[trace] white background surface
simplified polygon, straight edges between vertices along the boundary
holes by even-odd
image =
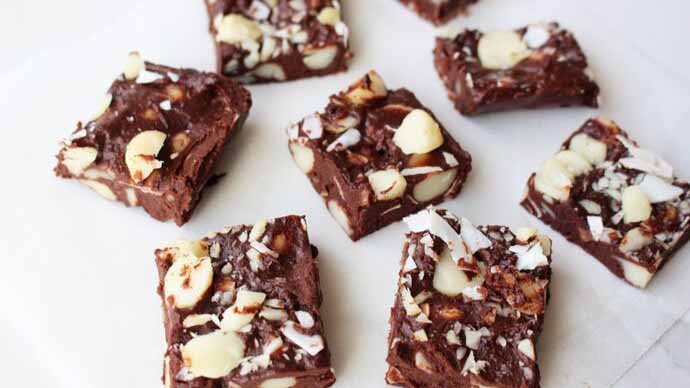
[[[0,369],[5,387],[98,388],[158,386],[164,345],[153,252],[157,246],[182,237],[194,238],[229,225],[292,213],[307,214],[313,242],[320,248],[322,286],[325,296],[323,312],[340,388],[384,387],[388,309],[392,303],[404,226],[397,223],[355,244],[340,230],[288,155],[283,127],[324,105],[328,96],[373,67],[381,73],[389,86],[411,88],[474,157],[474,170],[460,197],[445,206],[480,223],[537,226],[554,238],[554,270],[551,303],[539,349],[543,387],[609,387],[690,386],[690,247],[682,249],[645,291],[635,290],[615,278],[601,265],[517,207],[528,174],[555,151],[566,136],[591,116],[602,114],[615,119],[636,138],[674,164],[679,176],[690,179],[690,99],[689,2],[665,0],[663,7],[650,7],[649,2],[624,0],[511,0],[484,0],[451,25],[485,28],[518,27],[531,21],[556,20],[574,32],[587,53],[602,88],[604,103],[600,111],[576,108],[503,113],[467,120],[454,111],[432,66],[431,51],[436,30],[391,0],[349,0],[345,6],[355,58],[348,74],[277,85],[251,87],[255,105],[243,133],[228,148],[217,170],[229,174],[207,191],[192,221],[182,228],[153,221],[144,212],[109,203],[75,182],[57,180],[51,172],[59,141],[97,108],[97,101],[122,68],[127,51],[140,49],[148,59],[169,65],[213,69],[213,50],[202,0],[108,1],[65,0],[58,2],[3,1],[0,5],[0,103],[2,128],[0,226]]]

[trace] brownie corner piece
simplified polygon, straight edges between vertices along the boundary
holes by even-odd
[[[322,197],[330,212],[352,240],[356,240],[425,207],[457,196],[471,169],[471,157],[450,135],[427,108],[422,105],[408,89],[389,90],[376,72],[372,71],[345,90],[331,96],[325,109],[309,116],[288,128],[289,148],[294,160],[303,173],[307,175],[317,193]]]
[[[677,178],[671,165],[652,152],[641,147],[614,122],[603,118],[589,120],[566,140],[557,154],[543,164],[528,180],[526,193],[521,203],[524,208],[593,256],[618,277],[639,288],[645,288],[659,270],[690,237],[690,184]]]
[[[467,8],[479,0],[444,0],[440,1],[436,0],[398,0],[403,4],[424,19],[438,26],[443,24],[449,21],[458,15],[467,11]]]
[[[188,221],[201,197],[202,190],[212,174],[212,170],[228,141],[241,129],[252,104],[250,93],[234,81],[218,75],[189,69],[177,69],[145,62],[137,52],[130,54],[124,73],[113,82],[97,114],[84,125],[80,122],[71,136],[65,141],[57,156],[58,161],[55,172],[58,177],[78,180],[107,199],[122,202],[128,206],[141,206],[154,218],[162,221],[173,220],[180,226]]]
[[[320,313],[321,297],[317,264],[309,241],[304,216],[286,216],[249,225],[234,226],[196,241],[181,241],[156,251],[156,262],[159,274],[158,292],[162,299],[167,346],[163,377],[166,388],[218,387],[255,388],[328,387],[335,382]]]
[[[390,319],[387,383],[409,388],[472,387],[518,388],[539,388],[540,374],[537,362],[536,343],[541,333],[548,301],[551,275],[551,240],[530,228],[521,228],[513,232],[507,227],[495,225],[476,227],[467,219],[457,217],[447,211],[429,208],[405,219],[410,229],[403,246],[398,288]]]
[[[349,29],[342,19],[342,8],[339,0],[320,0],[316,1],[298,0],[259,0],[247,1],[225,0],[205,0],[210,20],[210,32],[215,41],[218,72],[234,78],[243,83],[262,83],[286,81],[335,73],[347,70],[352,54],[349,49]]]
[[[520,29],[484,32],[473,30],[466,30],[452,37],[438,37],[434,51],[434,61],[437,71],[447,90],[448,96],[460,113],[470,116],[490,112],[550,106],[579,106],[599,107],[599,87],[594,80],[585,55],[572,33],[560,27],[558,23],[534,23]]]

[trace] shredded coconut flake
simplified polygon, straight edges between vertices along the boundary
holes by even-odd
[[[491,241],[480,231],[467,219],[463,217],[461,220],[461,235],[462,239],[466,242],[470,249],[473,254],[477,252],[478,250],[491,247],[492,245]]]
[[[518,270],[533,270],[540,266],[548,265],[548,258],[543,254],[543,249],[539,241],[535,241],[533,244],[528,246],[524,245],[516,245],[509,248],[510,251],[517,254],[518,258],[516,266],[517,266]]]
[[[599,241],[604,231],[603,219],[599,216],[588,216],[587,219],[588,225],[593,238],[595,241]]]
[[[619,161],[624,167],[641,171],[656,175],[662,178],[673,179],[673,169],[671,165],[660,157],[650,151],[636,147],[629,139],[619,135],[618,139],[625,145],[632,157],[621,158]]]
[[[322,137],[323,131],[323,127],[322,122],[318,114],[313,114],[306,117],[302,124],[302,130],[306,133],[309,138],[314,139],[318,139]]]
[[[675,199],[684,193],[683,189],[674,185],[663,179],[653,175],[645,175],[642,180],[638,185],[642,192],[647,196],[651,203],[657,203],[669,201]]]
[[[452,259],[456,263],[463,260],[469,263],[475,259],[471,255],[461,237],[450,225],[447,221],[436,212],[432,207],[421,211],[416,214],[409,216],[404,219],[411,231],[417,233],[427,231],[443,240],[450,250]]]
[[[324,349],[324,343],[322,337],[318,335],[312,335],[312,336],[304,334],[296,329],[296,323],[289,321],[281,328],[281,331],[285,336],[289,340],[304,350],[313,357]]]
[[[356,128],[351,128],[346,131],[332,143],[327,147],[327,153],[337,149],[339,150],[343,150],[355,145],[361,140],[361,134]]]

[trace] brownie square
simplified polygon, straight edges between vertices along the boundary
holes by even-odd
[[[457,196],[471,169],[471,158],[438,122],[430,111],[421,104],[411,92],[405,89],[388,90],[380,76],[372,71],[345,90],[333,96],[324,110],[311,115],[288,128],[289,148],[298,167],[306,174],[334,217],[352,240],[356,240],[425,207]]]
[[[173,220],[180,226],[188,221],[201,197],[202,192],[225,145],[242,126],[251,107],[251,98],[248,91],[233,81],[215,74],[186,69],[175,69],[142,61],[138,53],[131,53],[124,75],[115,80],[104,99],[99,113],[85,125],[80,122],[71,137],[65,141],[57,156],[58,162],[55,171],[58,177],[76,179],[93,189],[107,199],[120,201],[129,206],[141,206],[154,218],[162,221]]]
[[[243,83],[261,83],[291,80],[345,71],[352,55],[348,48],[349,29],[341,17],[342,10],[340,0],[205,0],[210,20],[210,31],[216,46],[217,66],[218,72],[230,76]]]
[[[563,143],[560,151],[529,178],[525,196],[521,203],[524,208],[596,258],[614,274],[637,287],[644,288],[667,261],[690,238],[690,184],[677,178],[669,164],[650,151],[643,149],[615,123],[605,118],[590,119]]]
[[[236,226],[196,241],[181,241],[156,251],[156,262],[159,274],[158,292],[162,299],[167,346],[163,378],[166,388],[285,388],[296,387],[315,388],[328,387],[335,382],[319,309],[322,302],[315,249],[310,244],[304,217],[286,216],[249,225]]]
[[[465,12],[469,5],[476,3],[479,0],[401,0],[399,1],[405,5],[420,16],[436,25],[440,25],[452,19],[461,13]]]
[[[469,388],[482,387],[505,388],[539,388],[540,375],[535,347],[543,326],[545,310],[548,302],[551,273],[551,240],[530,228],[520,228],[514,233],[506,226],[489,226],[475,227],[465,218],[459,219],[447,211],[430,208],[405,219],[410,229],[403,246],[398,291],[391,313],[390,324],[387,383],[410,388]]]
[[[548,106],[564,106],[581,105],[598,108],[599,87],[593,79],[587,60],[574,36],[556,23],[541,23],[510,31],[494,31],[485,33],[475,30],[466,30],[454,37],[437,37],[434,53],[435,66],[448,92],[448,96],[462,114],[469,116],[487,112]]]

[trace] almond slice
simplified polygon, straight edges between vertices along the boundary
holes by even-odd
[[[212,379],[216,379],[226,376],[239,365],[244,357],[245,345],[243,341],[238,335],[233,332],[223,331],[219,330],[208,334],[195,337],[185,344],[181,349],[181,354],[185,365],[194,376],[204,377]]]
[[[163,162],[156,159],[157,156],[164,144],[167,135],[163,132],[155,130],[149,130],[141,132],[133,137],[127,145],[125,152],[125,163],[134,182],[138,183],[149,177],[153,171],[162,167]]]
[[[186,309],[194,307],[203,297],[211,285],[213,280],[213,267],[210,258],[206,257],[201,258],[191,255],[177,259],[168,270],[164,279],[164,292],[165,300],[177,308],[182,309]]]

